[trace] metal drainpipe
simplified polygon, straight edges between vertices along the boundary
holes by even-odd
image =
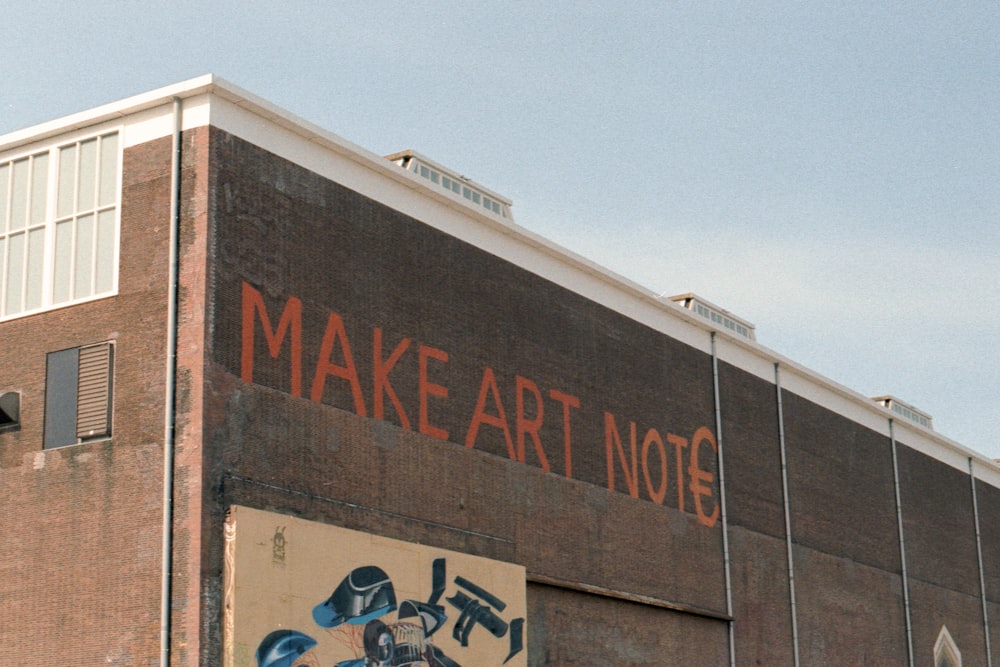
[[[723,452],[722,421],[718,364],[716,345],[716,332],[711,332],[711,351],[712,359],[716,438],[718,449],[718,467],[720,494],[720,510],[723,547],[726,602],[726,612],[729,617],[728,626],[730,665],[735,667],[735,645],[732,592],[730,555],[728,535],[728,529],[724,459]]]
[[[992,662],[989,619],[985,583],[980,527],[980,522],[973,459],[969,456],[968,461],[972,496],[974,513],[975,527],[981,596],[987,663],[988,667],[992,667]]]
[[[909,596],[907,566],[901,498],[897,451],[897,444],[894,434],[894,421],[891,417],[888,421],[891,447],[898,533],[900,548],[902,587],[903,592],[907,647],[910,667],[914,667],[915,661],[912,632],[911,606]]]
[[[167,342],[165,392],[163,489],[162,505],[163,509],[160,628],[160,667],[169,667],[171,626],[173,507],[174,473],[175,398],[178,292],[178,259],[177,244],[180,213],[180,174],[182,111],[181,99],[174,97],[172,103],[173,126],[172,137],[170,195],[169,272],[167,323]]]
[[[786,529],[786,555],[788,566],[788,575],[794,663],[795,667],[799,667],[800,663],[795,584],[793,550],[790,514],[786,449],[783,412],[782,391],[779,364],[775,362],[774,366],[779,432],[779,443],[781,466],[785,531]]]

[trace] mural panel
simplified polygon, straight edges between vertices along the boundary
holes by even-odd
[[[481,667],[526,665],[526,611],[525,570],[521,566],[405,542],[245,507],[232,507],[225,524],[225,666],[230,667]]]

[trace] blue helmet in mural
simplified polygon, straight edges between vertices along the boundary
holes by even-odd
[[[398,619],[403,620],[416,619],[420,624],[426,637],[433,635],[447,619],[444,609],[441,605],[410,600],[404,600],[399,606]]]
[[[256,656],[258,667],[291,667],[297,659],[316,645],[316,640],[300,632],[293,630],[283,629],[274,631],[267,635],[257,649]]]
[[[313,608],[313,617],[318,626],[325,628],[333,628],[345,622],[359,626],[396,609],[396,600],[393,585],[387,574],[377,566],[364,566],[355,569],[342,581],[327,600]]]

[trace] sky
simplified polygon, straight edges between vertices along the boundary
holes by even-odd
[[[865,396],[890,394],[932,415],[937,432],[991,458],[1000,458],[1000,7],[996,0],[883,2],[762,0],[478,2],[194,1],[56,0],[47,3],[9,2],[0,29],[5,54],[0,92],[0,135],[211,72],[376,154],[412,148],[510,198],[516,223],[660,294],[693,292],[756,324],[758,343]]]

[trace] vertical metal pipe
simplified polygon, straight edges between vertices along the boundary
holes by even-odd
[[[177,244],[180,215],[180,185],[182,108],[181,99],[174,97],[172,106],[173,122],[170,176],[170,209],[168,299],[166,330],[167,335],[166,352],[163,484],[162,504],[163,508],[160,627],[160,667],[169,667],[170,656],[172,577],[172,561],[174,466],[176,353],[177,344],[178,276],[179,269]]]
[[[980,526],[980,521],[973,459],[969,457],[968,462],[974,513],[976,539],[982,609],[987,660],[988,667],[992,667],[992,661],[989,618],[986,592]]]
[[[902,588],[904,604],[905,623],[909,666],[914,667],[915,661],[912,632],[911,606],[909,597],[907,565],[900,487],[896,440],[894,434],[894,421],[891,417],[888,422],[890,438],[892,458],[898,536],[900,549]]]
[[[735,640],[733,611],[730,550],[729,546],[724,457],[722,426],[722,418],[718,364],[718,358],[716,348],[716,332],[711,332],[711,353],[712,359],[716,438],[718,449],[718,468],[720,495],[720,511],[723,548],[726,603],[727,615],[731,618],[728,622],[729,648],[730,663],[731,667],[735,667]]]
[[[777,404],[781,469],[783,497],[784,517],[786,536],[786,555],[788,566],[788,577],[794,661],[795,667],[799,667],[800,663],[795,584],[793,549],[789,492],[783,409],[782,392],[779,363],[775,363],[774,367]]]

